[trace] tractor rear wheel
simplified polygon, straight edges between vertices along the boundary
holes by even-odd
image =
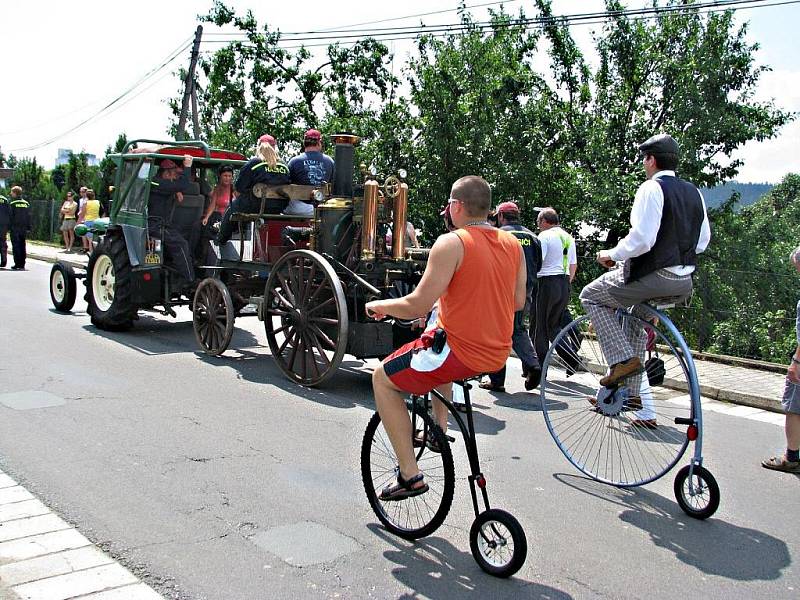
[[[132,272],[124,236],[108,233],[91,255],[87,269],[86,290],[87,311],[93,324],[101,330],[120,331],[130,329],[138,311],[132,301]]]

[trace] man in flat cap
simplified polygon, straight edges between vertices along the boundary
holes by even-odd
[[[615,316],[615,310],[662,297],[687,298],[692,292],[692,277],[696,264],[696,256],[707,248],[711,235],[704,198],[694,185],[677,177],[675,173],[680,153],[678,143],[669,135],[659,133],[638,146],[647,179],[637,190],[630,216],[631,227],[627,235],[612,249],[598,252],[597,262],[609,269],[621,261],[624,266],[605,273],[584,288],[579,298],[591,319],[604,355],[611,369],[599,382],[606,387],[616,387],[624,382],[630,393],[628,409],[642,410],[640,394],[646,337],[641,327],[633,327],[629,319],[624,327]],[[631,420],[631,425],[649,429],[658,427],[654,412],[646,411]]]

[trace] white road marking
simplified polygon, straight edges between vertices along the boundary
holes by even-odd
[[[79,596],[96,600],[159,600],[164,598],[102,551],[7,475],[0,471],[0,587],[10,588],[21,600],[57,600]]]

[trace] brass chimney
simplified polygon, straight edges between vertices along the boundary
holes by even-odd
[[[408,185],[401,182],[397,195],[394,200],[392,234],[392,258],[399,261],[405,257],[405,245],[408,198]]]
[[[367,260],[372,260],[375,256],[377,229],[378,195],[379,189],[379,184],[373,180],[369,180],[364,183],[364,196],[361,245],[362,251],[362,259]]]

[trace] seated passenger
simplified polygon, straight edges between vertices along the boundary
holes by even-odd
[[[334,160],[322,152],[322,144],[321,133],[315,129],[310,129],[305,133],[303,142],[304,152],[292,158],[288,164],[291,183],[301,185],[319,186],[332,181],[334,168]]]
[[[229,165],[223,165],[219,170],[219,177],[218,182],[209,195],[210,201],[204,215],[202,223],[204,226],[213,224],[219,222],[228,206],[234,198],[236,194],[233,185],[233,168]]]
[[[161,238],[161,226],[164,225],[162,242],[165,253],[165,263],[176,270],[185,281],[181,283],[184,288],[190,288],[195,278],[188,241],[184,237],[170,222],[173,203],[182,201],[184,192],[190,187],[191,181],[190,167],[192,163],[191,155],[185,155],[182,170],[176,163],[169,159],[162,160],[159,166],[159,171],[151,182],[151,187],[148,208],[148,232],[150,237]]]
[[[257,155],[242,167],[234,185],[234,190],[239,194],[228,206],[223,215],[217,240],[219,244],[225,244],[230,238],[232,233],[231,216],[235,213],[257,213],[260,209],[262,200],[253,196],[252,191],[253,186],[258,183],[264,183],[270,185],[284,185],[289,183],[289,172],[287,167],[280,159],[276,149],[277,144],[275,138],[265,133],[258,140]],[[278,214],[286,205],[286,201],[277,199],[267,199],[264,204],[265,213]]]

